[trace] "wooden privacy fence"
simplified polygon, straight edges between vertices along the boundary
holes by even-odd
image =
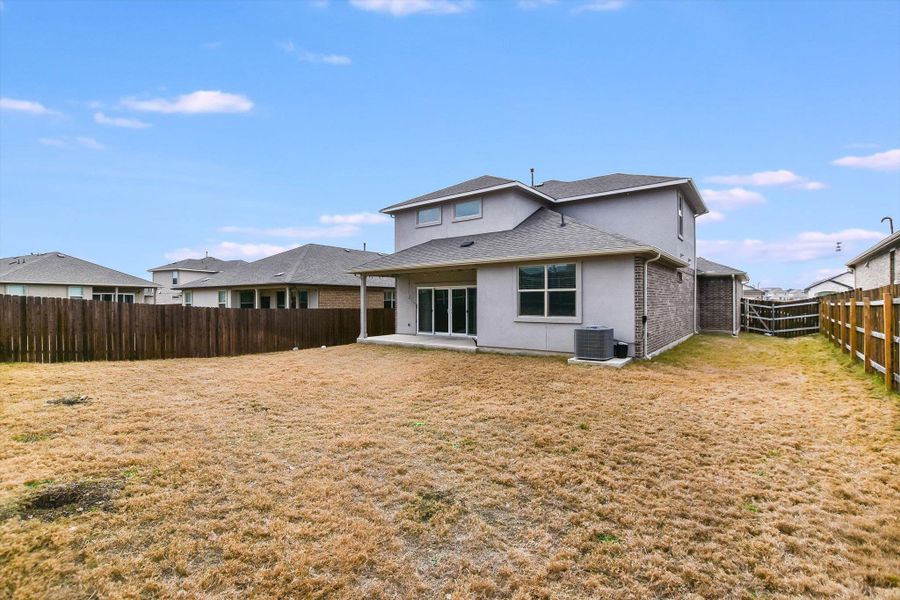
[[[861,361],[866,372],[878,371],[883,374],[886,387],[893,390],[900,388],[900,374],[898,368],[900,349],[900,327],[897,322],[900,315],[900,284],[871,290],[858,290],[825,296],[820,299],[820,331],[837,345],[855,361]]]
[[[158,359],[167,358],[228,356],[353,343],[360,334],[360,309],[250,309],[185,307],[178,305],[150,305],[97,301],[0,295],[0,362],[43,362]],[[391,334],[395,329],[395,311],[391,309],[368,309],[367,314],[367,330],[370,335]]]
[[[742,298],[741,320],[742,330],[782,337],[792,337],[813,334],[819,330],[819,301],[815,299],[807,299],[799,301],[771,301]]]

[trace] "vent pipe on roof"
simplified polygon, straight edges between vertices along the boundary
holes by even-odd
[[[363,251],[366,251],[366,243],[364,240],[363,245]]]
[[[535,169],[532,167],[531,169],[530,167],[531,183],[531,187],[534,187],[534,173]]]

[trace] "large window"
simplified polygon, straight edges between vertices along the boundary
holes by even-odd
[[[575,317],[577,313],[576,305],[577,289],[576,265],[573,263],[524,266],[518,268],[518,316],[535,317]]]
[[[83,294],[83,287],[77,286],[68,286],[68,299],[83,299],[84,295]]]
[[[21,284],[6,284],[6,292],[8,295],[25,296],[25,286]]]
[[[298,292],[298,303],[297,308],[305,309],[309,309],[309,292],[306,290],[302,290]]]
[[[276,308],[281,309],[286,308],[286,297],[287,299],[286,291],[276,291]]]
[[[240,308],[244,309],[247,308],[255,308],[255,295],[254,291],[250,290],[246,290],[239,293],[239,298]]]
[[[421,226],[441,224],[441,206],[434,207],[423,208],[417,211],[417,225]]]
[[[454,205],[454,221],[481,218],[482,204],[481,198],[467,201],[459,202]]]
[[[218,290],[218,308],[227,308],[227,290]]]
[[[677,234],[679,239],[684,240],[684,197],[680,190],[677,194]]]
[[[396,290],[384,290],[384,300],[383,307],[387,309],[392,309],[396,307]]]

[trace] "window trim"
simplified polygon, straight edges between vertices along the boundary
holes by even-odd
[[[184,290],[182,296],[183,302],[183,306],[192,306],[193,300],[193,294],[192,290]]]
[[[256,309],[256,294],[255,290],[238,290],[238,303],[240,309]],[[248,304],[241,298],[245,294],[251,294],[250,306],[244,306],[244,304]]]
[[[416,210],[415,221],[416,219],[416,227],[428,227],[442,224],[443,208],[442,204],[435,206],[427,206]],[[420,213],[426,210],[437,210],[438,215],[437,220],[434,221],[420,222],[419,217]]]
[[[27,286],[24,284],[6,284],[5,291],[6,295],[17,296],[27,296]],[[21,293],[16,293],[12,291],[13,288],[17,288],[21,289]]]
[[[172,273],[172,281],[171,285],[178,285],[179,283],[179,271],[177,270],[173,270]]]
[[[454,284],[424,283],[416,287],[415,304],[416,321],[415,326],[415,335],[423,335],[439,337],[449,337],[477,339],[477,284]],[[466,333],[453,333],[452,328],[452,290],[466,289]],[[447,291],[448,299],[448,332],[435,332],[435,293],[436,289]],[[431,331],[420,331],[419,294],[421,290],[431,290]],[[475,290],[476,298],[476,315],[475,326],[476,332],[469,333],[469,310],[470,298],[468,290]]]
[[[384,291],[383,304],[383,308],[388,309],[396,309],[396,289],[389,289]]]
[[[513,270],[513,277],[515,312],[516,316],[514,322],[578,324],[582,323],[582,308],[581,295],[582,297],[581,261],[557,261],[553,262],[534,262],[517,264]],[[556,292],[575,291],[575,316],[546,316],[549,309],[549,292]],[[575,267],[575,288],[548,288],[548,266],[573,263]],[[544,316],[519,314],[520,299],[519,292],[544,292]],[[520,289],[519,284],[519,268],[524,267],[532,267],[541,265],[544,269],[544,287],[540,289]]]
[[[479,198],[464,200],[454,203],[452,208],[453,214],[452,222],[458,222],[479,219],[483,217],[483,203],[482,198]],[[478,210],[477,214],[459,217],[456,213],[457,207],[462,204],[470,204],[477,202],[478,206]]]
[[[676,224],[676,232],[679,240],[684,241],[684,196],[680,189],[677,193],[677,201]]]
[[[228,308],[228,301],[229,297],[228,290],[217,290],[217,303],[219,308]],[[223,299],[223,293],[224,295],[224,302]]]
[[[67,286],[67,295],[68,299],[84,299],[84,286]],[[77,295],[72,294],[73,289],[77,289],[81,292]]]

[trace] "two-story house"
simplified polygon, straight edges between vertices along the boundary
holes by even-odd
[[[576,181],[548,181],[533,187],[511,179],[482,176],[384,208],[395,220],[395,252],[350,270],[361,276],[361,288],[371,276],[395,277],[398,335],[458,337],[481,350],[574,353],[574,328],[585,325],[613,326],[616,339],[629,343],[632,356],[649,357],[691,336],[697,329],[695,219],[708,211],[691,178],[615,174]]]
[[[181,285],[248,264],[243,260],[222,260],[214,257],[206,256],[202,258],[189,258],[159,266],[148,270],[152,276],[153,282],[159,285],[156,300],[157,304],[183,304],[182,291],[174,287]]]

